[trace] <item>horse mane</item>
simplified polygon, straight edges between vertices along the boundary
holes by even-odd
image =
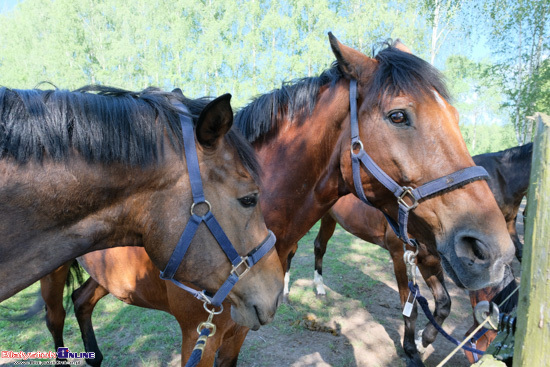
[[[278,117],[302,120],[313,112],[316,104],[319,91],[322,86],[330,83],[330,87],[333,87],[342,76],[335,61],[331,68],[324,71],[318,76],[301,78],[282,83],[281,88],[273,90],[256,98],[246,106],[239,110],[235,116],[235,124],[247,139],[252,142],[277,128]]]
[[[502,154],[502,160],[507,162],[522,161],[526,159],[530,159],[532,157],[533,147],[533,143],[529,143],[527,144],[507,149],[500,152],[498,152]]]
[[[88,162],[111,163],[117,162],[129,165],[146,166],[159,161],[164,155],[164,133],[168,136],[172,146],[181,153],[183,148],[181,127],[177,108],[171,103],[170,99],[179,100],[189,109],[193,122],[197,124],[198,116],[212,98],[189,99],[178,93],[165,92],[152,87],[136,92],[105,86],[89,85],[73,91],[59,89],[49,90],[24,90],[0,88],[0,159],[12,158],[21,165],[31,160],[42,162],[46,156],[56,161],[67,159],[74,149]],[[259,168],[252,147],[232,129],[226,136],[226,141],[237,150],[245,166],[255,176]]]
[[[286,118],[300,122],[312,113],[315,108],[320,88],[328,83],[331,89],[344,75],[340,70],[336,60],[330,68],[324,71],[318,76],[296,79],[289,82],[283,82],[280,88],[259,96],[237,112],[234,122],[249,141],[253,142],[271,132],[275,132],[278,127],[278,123]],[[394,97],[401,93],[408,94],[420,99],[427,95],[434,99],[433,92],[434,88],[444,99],[451,99],[440,72],[427,62],[413,55],[397,49],[390,40],[383,44],[380,51],[373,57],[378,61],[378,65],[370,80],[365,98],[371,101],[372,106],[382,104],[383,100],[379,96]]]

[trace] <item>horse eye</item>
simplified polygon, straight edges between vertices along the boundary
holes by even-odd
[[[256,206],[258,201],[258,194],[256,193],[254,194],[248,195],[238,199],[240,203],[243,207],[248,208]]]
[[[400,124],[407,123],[408,121],[406,114],[402,111],[398,111],[390,113],[389,117],[393,124]]]

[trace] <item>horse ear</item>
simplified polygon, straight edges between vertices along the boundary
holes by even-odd
[[[350,79],[360,79],[367,64],[371,59],[360,52],[350,47],[341,44],[331,32],[328,33],[331,48],[337,60],[340,71]]]
[[[183,96],[183,93],[181,89],[180,88],[176,88],[172,90],[172,93],[178,94],[182,96]]]
[[[210,102],[202,111],[199,117],[196,128],[196,133],[198,141],[201,145],[210,148],[215,148],[219,141],[230,129],[233,123],[233,112],[230,104],[231,94],[225,94]]]
[[[402,43],[400,39],[396,39],[392,46],[398,49],[399,50],[407,53],[412,54],[411,50],[404,44]]]

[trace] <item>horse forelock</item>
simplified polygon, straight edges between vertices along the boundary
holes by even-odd
[[[75,91],[59,90],[21,90],[0,88],[0,159],[10,157],[22,164],[31,160],[41,161],[47,156],[57,161],[68,158],[73,148],[88,161],[104,163],[117,162],[125,164],[145,166],[157,162],[162,158],[164,150],[163,143],[165,132],[172,146],[178,151],[182,152],[181,128],[177,108],[169,101],[175,98],[188,107],[194,124],[197,124],[198,116],[212,98],[189,99],[179,94],[164,92],[159,89],[151,87],[139,92],[135,92],[104,86],[86,86]],[[236,148],[246,168],[253,174],[257,174],[258,170],[254,164],[255,156],[250,154],[252,150],[244,140],[233,136],[239,133],[233,132],[225,136],[230,145]]]
[[[451,98],[441,73],[429,63],[414,55],[400,50],[392,45],[387,41],[384,46],[374,57],[378,63],[374,72],[369,78],[366,95],[365,97],[369,104],[373,106],[382,104],[386,98],[393,98],[401,94],[409,95],[416,99],[421,100],[427,97],[437,101],[437,95],[433,93],[435,91],[443,98],[450,102]]]

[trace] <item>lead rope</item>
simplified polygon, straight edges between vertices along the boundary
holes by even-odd
[[[489,314],[484,321],[469,334],[444,360],[443,360],[435,367],[441,367],[447,363],[467,342],[487,323],[489,322],[491,315]],[[515,290],[512,292],[500,303],[499,308],[502,307],[505,303],[507,301],[511,298],[513,294],[519,290],[519,286],[517,286]]]
[[[186,367],[196,367],[202,358],[202,357],[208,338],[213,336],[216,332],[216,326],[212,322],[213,316],[219,314],[223,311],[223,305],[219,306],[221,307],[219,311],[211,310],[207,308],[207,301],[202,304],[204,308],[209,314],[207,321],[203,322],[197,327],[197,331],[199,334],[199,336],[191,355],[185,366]]]

